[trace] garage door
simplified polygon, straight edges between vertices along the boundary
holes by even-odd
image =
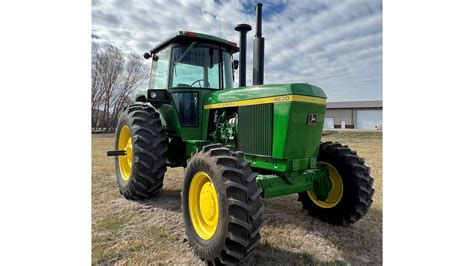
[[[358,110],[357,113],[357,129],[371,129],[382,128],[382,110]]]
[[[334,118],[325,118],[324,121],[324,129],[334,129]]]

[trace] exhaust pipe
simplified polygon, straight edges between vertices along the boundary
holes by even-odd
[[[262,8],[263,4],[259,3],[255,6],[256,14],[256,32],[254,41],[253,46],[253,85],[262,85],[264,82],[264,46],[265,40],[262,36]]]
[[[240,48],[239,55],[239,87],[246,86],[246,59],[247,37],[247,32],[251,30],[252,29],[250,25],[246,24],[240,24],[235,27],[235,30],[240,32],[239,47]]]

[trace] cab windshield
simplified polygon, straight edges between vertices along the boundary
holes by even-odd
[[[193,43],[184,45],[178,45],[172,48],[170,81],[169,83],[171,88],[180,87],[186,87],[207,88],[218,89],[231,88],[233,82],[231,64],[232,59],[230,53],[224,49],[217,46],[205,45],[201,45],[194,41]]]

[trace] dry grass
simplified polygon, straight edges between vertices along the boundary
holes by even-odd
[[[104,156],[106,151],[113,149],[113,135],[96,135],[92,139],[92,264],[204,264],[194,253],[187,242],[182,220],[180,205],[180,193],[183,168],[168,169],[165,179],[165,185],[159,197],[150,200],[133,202],[126,200],[119,194],[115,179],[113,158]],[[332,226],[311,218],[301,208],[296,195],[263,200],[266,206],[264,220],[265,225],[262,229],[262,239],[257,246],[255,255],[245,263],[250,264],[336,264],[344,265],[349,263],[354,265],[367,264],[382,264],[382,132],[351,133],[347,132],[330,133],[322,139],[342,142],[358,152],[372,168],[372,175],[375,179],[374,187],[376,191],[372,208],[364,218],[355,224],[347,227]]]

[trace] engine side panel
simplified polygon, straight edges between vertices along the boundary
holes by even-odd
[[[255,105],[238,107],[238,136],[237,141],[238,143],[237,148],[247,154],[260,155],[271,157],[273,150],[273,104],[267,104]]]

